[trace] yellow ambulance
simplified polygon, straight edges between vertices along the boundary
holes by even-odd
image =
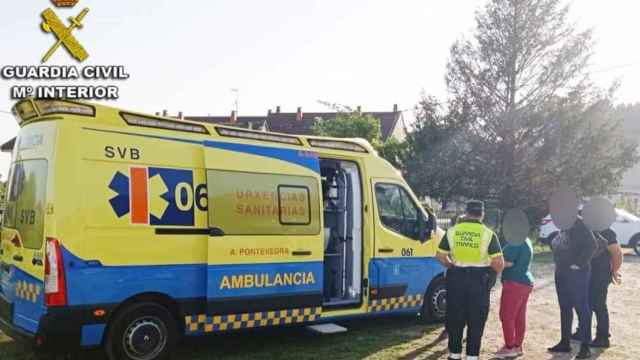
[[[25,99],[12,109],[21,128],[13,150],[7,194],[8,204],[0,241],[0,327],[11,336],[28,339],[41,347],[104,347],[110,359],[164,359],[181,337],[285,325],[311,325],[355,317],[411,312],[440,321],[445,311],[444,270],[434,257],[440,234],[434,216],[423,209],[402,176],[364,140],[285,135],[164,118],[97,105],[60,100]]]

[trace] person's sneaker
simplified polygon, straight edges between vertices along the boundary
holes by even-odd
[[[517,357],[518,355],[516,348],[509,348],[505,346],[504,346],[495,353],[495,357],[501,359],[505,359]]]
[[[590,349],[588,345],[586,344],[581,344],[579,352],[576,357],[576,359],[586,359],[590,358],[592,354]]]
[[[590,347],[599,348],[608,348],[610,347],[610,343],[609,339],[603,338],[595,338],[589,345]]]
[[[579,331],[577,331],[571,335],[571,340],[576,341],[580,341],[582,340],[580,336]]]
[[[523,346],[519,346],[515,348],[515,350],[517,354],[517,356],[522,356],[524,355]]]
[[[570,345],[566,342],[561,341],[561,342],[552,347],[548,348],[548,352],[557,353],[570,353],[572,350]]]

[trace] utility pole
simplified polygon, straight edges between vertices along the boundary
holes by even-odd
[[[239,113],[239,89],[237,88],[232,88],[231,90],[235,95],[235,102],[234,100],[235,108],[235,112],[237,116]]]

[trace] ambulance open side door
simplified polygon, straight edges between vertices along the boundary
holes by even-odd
[[[323,260],[324,254],[321,212],[321,183],[318,157],[315,153],[282,147],[277,144],[255,145],[232,142],[205,141],[205,161],[207,172],[210,235],[208,239],[207,296],[207,316],[213,319],[213,327],[207,327],[214,332],[221,327],[264,326],[315,321],[321,314],[323,279]]]

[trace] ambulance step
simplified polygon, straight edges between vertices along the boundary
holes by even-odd
[[[307,326],[307,329],[311,330],[313,332],[321,334],[331,334],[342,333],[347,331],[347,328],[338,325],[333,323],[328,323],[326,324],[320,324]]]

